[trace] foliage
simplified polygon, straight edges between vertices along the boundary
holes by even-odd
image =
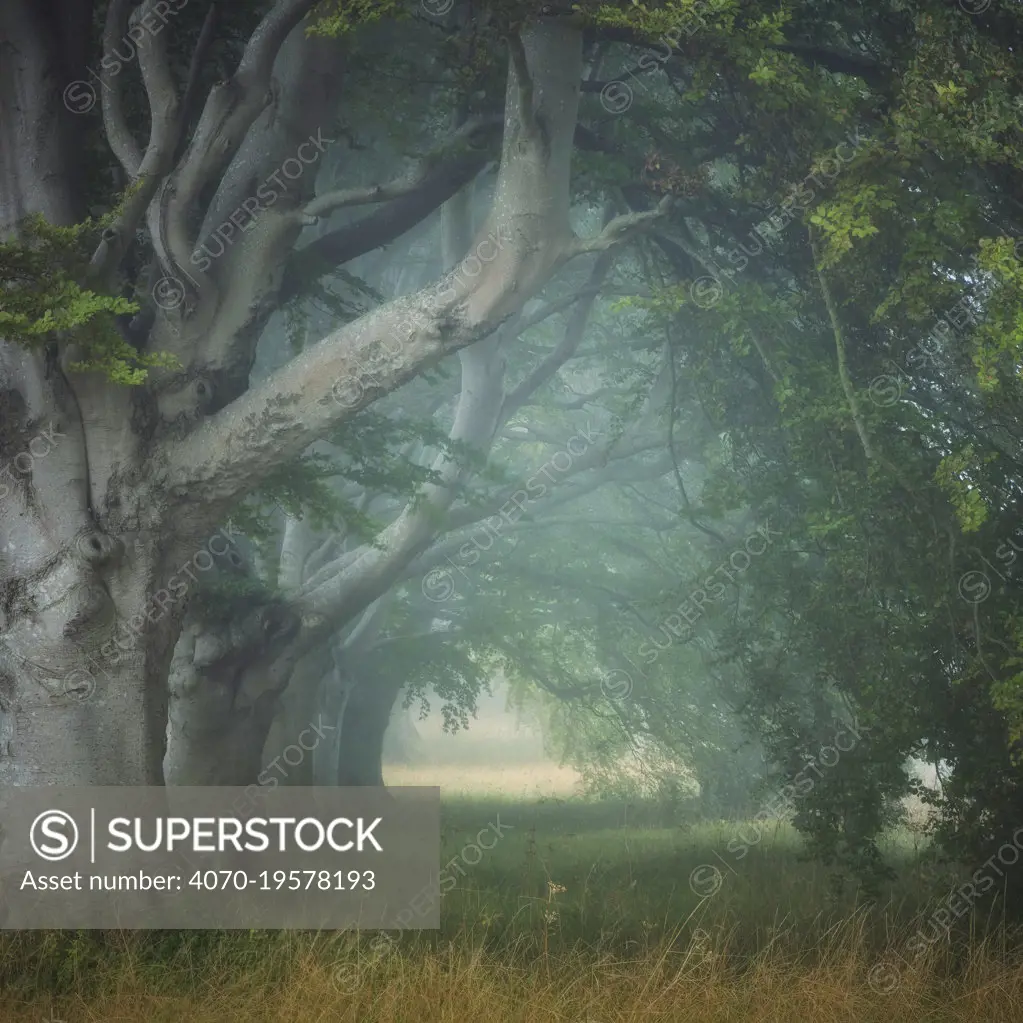
[[[29,348],[37,348],[58,337],[84,356],[68,365],[73,372],[99,371],[114,384],[139,385],[145,380],[148,368],[175,365],[173,358],[163,353],[140,353],[123,338],[114,318],[139,311],[137,304],[125,298],[97,293],[81,283],[86,277],[87,253],[101,232],[113,222],[118,209],[95,222],[91,218],[67,228],[49,224],[41,215],[33,214],[22,221],[15,240],[0,243],[0,328],[8,339]]]

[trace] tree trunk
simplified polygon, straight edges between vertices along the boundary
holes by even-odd
[[[328,646],[322,646],[301,657],[290,674],[279,704],[280,710],[269,729],[263,751],[263,765],[259,784],[271,784],[275,777],[278,783],[292,786],[333,785],[332,776],[321,767],[325,759],[330,760],[337,741],[337,710],[332,711],[325,698],[331,692],[334,679],[334,667]]]
[[[380,678],[368,672],[365,677],[360,677],[349,690],[339,736],[336,784],[340,786],[380,786],[384,785],[382,770],[384,739],[394,703],[403,686],[402,678]]]
[[[256,337],[280,293],[280,277],[303,227],[353,200],[345,190],[314,197],[314,173],[305,174],[214,262],[208,232],[305,136],[308,126],[325,124],[337,83],[326,73],[301,90],[302,72],[339,66],[328,45],[309,41],[301,22],[315,0],[277,0],[253,34],[234,75],[211,89],[186,146],[181,136],[192,109],[175,88],[165,43],[172,33],[147,35],[137,51],[149,107],[150,139],[143,153],[120,109],[125,79],[116,78],[100,94],[109,146],[133,186],[118,205],[80,283],[107,294],[121,286],[126,253],[147,225],[155,268],[177,288],[157,292],[124,339],[143,354],[172,353],[183,368],[154,370],[143,386],[126,387],[97,372],[71,371],[81,354],[66,336],[50,335],[33,348],[0,339],[0,523],[0,783],[143,783],[202,781],[247,782],[260,773],[259,755],[279,697],[298,665],[387,592],[436,535],[434,515],[448,507],[463,478],[452,466],[354,559],[340,558],[288,605],[265,598],[220,622],[192,616],[176,651],[190,584],[214,527],[263,480],[359,411],[450,354],[463,351],[464,393],[451,437],[470,442],[481,429],[489,441],[500,415],[502,362],[488,339],[572,257],[605,250],[655,214],[629,215],[585,243],[570,230],[570,160],[579,99],[582,39],[577,29],[542,17],[513,39],[501,159],[494,203],[471,256],[434,285],[348,322],[255,387],[248,383]],[[0,11],[0,226],[6,238],[19,217],[36,212],[56,226],[77,223],[83,214],[75,163],[82,124],[65,109],[65,83],[81,84],[91,7],[87,0],[3,0]],[[338,753],[338,776],[379,778],[380,746],[399,682],[387,680],[376,695],[360,684]],[[168,676],[174,657],[168,741]],[[292,42],[278,67],[277,52],[290,35]]]
[[[270,728],[263,754],[261,771],[247,779],[261,784],[302,785],[382,786],[383,739],[403,680],[383,678],[365,661],[338,653],[333,664],[323,649],[301,658],[292,674],[282,702],[282,711]]]
[[[423,741],[414,722],[411,707],[404,707],[404,698],[401,692],[395,700],[389,724],[384,737],[384,757],[386,762],[403,764],[407,766],[414,766],[422,762],[423,754]]]
[[[117,487],[104,487],[103,465],[90,462],[88,444],[107,424],[91,422],[89,430],[76,410],[76,397],[53,347],[31,350],[0,340],[0,790],[12,785],[152,783],[160,779],[162,679],[173,642],[173,624],[164,619],[137,644],[123,628],[115,633],[115,615],[141,623],[148,594],[157,589],[169,545],[157,511],[122,499]],[[82,77],[91,11],[81,3],[40,5],[28,0],[7,0],[0,8],[0,169],[0,240],[14,240],[20,219],[37,212],[56,225],[74,224],[82,212],[75,168],[84,119],[73,116],[60,100],[67,84]]]
[[[167,785],[244,785],[256,782],[266,768],[263,752],[268,732],[279,707],[279,699],[288,678],[260,668],[265,667],[299,630],[299,617],[280,601],[257,601],[224,620],[190,615],[174,654],[170,672],[170,704],[167,728],[167,752],[163,767]]]

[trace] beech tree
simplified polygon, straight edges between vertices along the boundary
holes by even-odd
[[[0,369],[3,423],[0,438],[9,491],[0,504],[0,713],[0,784],[143,784],[163,781],[171,662],[176,656],[179,694],[204,663],[193,645],[176,653],[190,583],[185,569],[203,551],[227,557],[225,542],[209,543],[241,499],[331,431],[446,356],[462,350],[463,392],[451,437],[468,442],[494,435],[503,407],[494,401],[496,332],[576,256],[604,252],[663,214],[665,207],[610,217],[598,234],[582,238],[570,227],[572,153],[584,67],[581,28],[570,15],[517,11],[504,25],[508,85],[499,113],[468,118],[453,109],[450,133],[411,174],[370,186],[318,187],[313,154],[329,144],[352,53],[345,32],[311,33],[314,0],[277,0],[250,31],[230,75],[207,85],[217,12],[208,7],[201,24],[171,2],[114,0],[101,13],[87,0],[42,4],[13,0],[0,14],[3,41],[0,196],[5,294]],[[250,780],[269,712],[260,698],[281,692],[294,672],[322,658],[326,639],[385,593],[430,537],[432,516],[449,502],[460,471],[447,465],[373,544],[308,579],[300,599],[258,619],[259,642],[243,644],[246,656],[218,665],[217,688],[193,706],[204,717],[228,701],[248,723],[232,732],[236,764],[219,780]],[[441,278],[380,305],[329,332],[257,385],[249,380],[256,346],[272,312],[311,279],[395,238],[454,196],[494,157],[498,161],[492,205],[473,236],[451,234],[480,265],[473,275],[451,265]],[[117,163],[120,200],[90,211],[90,183],[79,173],[88,129],[79,110],[92,82],[102,111],[102,144]],[[336,211],[371,203],[380,210],[304,243],[303,232]],[[184,709],[178,745],[183,764],[202,760],[202,744]],[[113,642],[118,623],[135,623],[136,643]],[[92,17],[103,13],[102,45],[92,45]],[[130,39],[133,62],[120,57]]]

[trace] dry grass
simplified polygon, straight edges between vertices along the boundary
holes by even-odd
[[[937,1023],[1023,1020],[1023,943],[1011,940],[993,903],[916,958],[907,952],[956,879],[924,868],[922,839],[908,832],[894,836],[886,851],[899,876],[872,902],[851,886],[835,895],[825,869],[799,859],[797,835],[780,822],[739,862],[722,859],[737,824],[658,822],[663,808],[546,798],[531,803],[447,797],[444,804],[444,863],[498,815],[512,830],[443,897],[440,931],[407,932],[374,951],[376,933],[240,932],[28,932],[0,934],[0,1023],[191,1021],[405,1023],[606,1023],[643,1021]],[[720,889],[702,898],[688,884],[693,868],[722,862]]]
[[[468,941],[437,950],[397,951],[377,962],[360,961],[351,954],[334,964],[311,945],[280,980],[269,964],[248,971],[204,969],[204,979],[184,995],[160,994],[152,976],[123,960],[97,996],[3,1004],[0,1015],[5,1023],[40,1023],[45,1020],[83,1021],[246,1021],[343,1021],[353,1023],[465,1023],[482,1019],[494,1023],[612,1023],[616,1021],[759,1021],[835,1023],[839,1021],[959,1023],[1023,1020],[1023,960],[997,956],[992,948],[978,945],[960,964],[938,957],[892,974],[882,974],[856,943],[856,924],[852,924],[817,961],[801,961],[769,948],[738,969],[725,947],[711,947],[696,939],[684,950],[665,945],[628,960],[578,951],[569,955],[527,958],[513,953],[494,956]]]

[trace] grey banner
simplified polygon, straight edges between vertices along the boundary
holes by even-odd
[[[424,891],[437,890],[440,872],[439,788],[301,788],[102,787],[9,789],[0,794],[0,929],[80,928],[185,929],[211,928],[390,929],[439,927],[439,900],[427,911],[411,919],[406,907]]]

